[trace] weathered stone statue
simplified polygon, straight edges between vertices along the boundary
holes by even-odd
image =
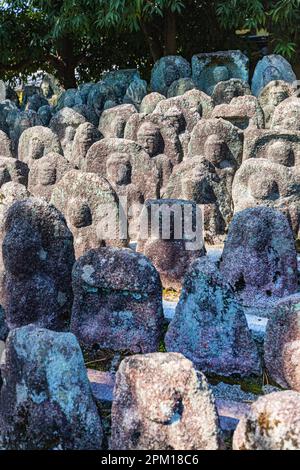
[[[293,235],[286,217],[276,210],[264,206],[260,206],[236,213],[230,226],[224,249],[220,266],[220,270],[225,281],[231,285],[239,302],[243,305],[246,312],[253,313],[263,316],[270,316],[275,302],[288,295],[296,293],[298,288],[297,273],[297,259]]]
[[[276,383],[282,387],[288,389],[292,389],[298,392],[300,391],[300,365],[299,361],[300,355],[300,293],[284,298],[276,304],[272,313],[272,317],[268,322],[264,346],[264,361],[270,378]]]
[[[224,142],[224,146],[226,146],[227,152],[227,160],[234,160],[237,166],[241,165],[243,150],[243,132],[238,128],[229,122],[222,119],[203,119],[194,128],[191,135],[191,139],[189,145],[189,156],[203,155],[206,142],[208,138],[213,135],[218,136],[219,140]]]
[[[271,154],[269,158],[275,159],[276,163],[262,158],[253,158],[245,161],[237,172],[234,179],[232,190],[232,194],[235,212],[260,205],[268,206],[282,212],[287,218],[297,239],[300,227],[300,174],[297,168],[284,166],[290,161],[292,154],[288,153],[282,154],[281,150],[276,155],[271,147]],[[278,147],[274,150],[278,151]]]
[[[64,154],[65,158],[71,162],[72,156],[72,148],[77,128],[82,124],[86,122],[85,118],[74,110],[70,108],[64,108],[53,116],[50,122],[50,128],[58,137],[60,141]]]
[[[189,62],[180,56],[166,56],[157,61],[154,66],[152,70],[151,81],[151,89],[153,92],[157,92],[167,97],[169,87],[173,84],[172,83],[181,78],[191,78],[191,68]]]
[[[6,133],[1,130],[0,131],[0,157],[6,157],[11,158],[13,157],[12,152],[12,145],[11,141],[7,135]]]
[[[37,126],[28,129],[24,131],[21,137],[19,142],[18,153],[18,158],[22,161],[26,163],[30,168],[32,164],[35,160],[39,159],[52,152],[62,154],[62,150],[59,139],[55,133],[50,129],[46,127],[41,126]]]
[[[299,435],[300,431],[299,408],[300,410],[300,398],[299,393],[292,391],[282,391],[268,394],[260,397],[257,401],[252,404],[249,414],[241,419],[233,436],[233,450],[239,450],[298,450],[300,445]]]
[[[215,106],[222,104],[229,104],[232,100],[232,99],[240,96],[251,95],[251,91],[250,87],[248,83],[236,78],[232,78],[226,81],[221,81],[215,85],[212,96],[213,101]]]
[[[77,337],[82,346],[90,350],[96,349],[109,350],[116,352],[147,353],[158,350],[163,320],[161,283],[158,273],[147,258],[130,250],[107,248],[101,248],[88,252],[78,260],[73,269],[73,279],[74,301],[72,313],[71,330]]]
[[[51,198],[52,192],[56,184],[61,180],[65,173],[66,173],[72,169],[72,167],[64,157],[55,153],[50,153],[45,156],[33,162],[30,170],[28,188],[32,195],[43,199],[49,202]]]
[[[249,72],[248,67],[249,61],[247,57],[239,51],[226,51],[224,52],[220,52],[197,54],[192,57],[192,77],[199,89],[211,96],[213,94],[215,86],[220,82],[224,82],[234,78],[247,82],[249,81]]]
[[[1,302],[5,310],[9,327],[14,328],[32,323],[47,328],[60,331],[67,329],[73,297],[71,285],[71,272],[74,261],[73,237],[61,213],[52,206],[38,199],[29,199],[16,202],[7,210],[4,227],[3,255],[5,274],[1,290]]]
[[[93,173],[87,173],[77,170],[73,170],[66,173],[62,179],[58,182],[52,192],[51,201],[65,216],[69,227],[73,234],[75,253],[77,258],[81,256],[90,249],[107,245],[122,246],[127,243],[127,233],[121,236],[119,225],[119,207],[117,195],[107,180]]]
[[[278,105],[275,110],[273,116],[271,123],[271,129],[278,131],[286,130],[291,131],[300,131],[300,99],[292,96],[292,97],[285,100]]]
[[[242,130],[249,128],[264,128],[265,124],[264,119],[264,114],[259,102],[256,97],[248,95],[233,98],[229,104],[222,104],[215,107],[211,115],[212,118],[222,118],[229,121],[234,125]]]
[[[263,59],[259,61],[254,72],[252,80],[252,91],[253,95],[258,96],[263,89],[265,87],[271,82],[275,80],[281,80],[286,82],[292,84],[297,80],[296,76],[289,62],[285,58],[280,55],[273,54],[263,57]]]
[[[243,309],[236,300],[233,290],[227,285],[219,274],[216,265],[206,259],[202,258],[191,265],[190,269],[186,275],[180,299],[176,309],[175,316],[171,322],[165,338],[166,346],[168,351],[179,352],[192,361],[196,368],[204,372],[221,376],[237,375],[242,377],[261,374],[261,368],[258,353],[253,339],[251,335]]]
[[[99,129],[102,135],[106,138],[123,138],[126,124],[131,115],[137,113],[135,106],[131,104],[124,104],[103,111],[99,123]]]
[[[270,128],[274,113],[277,106],[282,102],[293,95],[295,88],[290,84],[284,81],[280,80],[276,80],[268,83],[261,91],[258,98],[261,106],[263,110],[265,118],[265,126],[267,129]]]
[[[146,355],[137,355],[123,360],[117,373],[116,379],[115,396],[112,409],[112,434],[110,448],[122,450],[218,450],[221,443],[220,439],[217,414],[213,396],[204,375],[193,368],[192,363],[179,354],[171,353],[158,353]]]
[[[180,291],[184,277],[190,263],[199,257],[205,254],[203,238],[203,233],[202,214],[193,201],[162,199],[158,200],[147,200],[140,218],[140,230],[138,238],[137,251],[143,253],[150,259],[160,274],[163,286],[168,289],[172,289]]]
[[[88,151],[91,146],[102,138],[102,134],[93,124],[89,123],[84,123],[77,128],[72,146],[72,159],[70,163],[72,164],[74,168],[82,169],[84,165],[85,160]]]
[[[0,396],[0,449],[11,450],[101,450],[103,435],[101,421],[92,394],[86,371],[83,356],[76,338],[71,333],[59,333],[29,325],[16,329],[11,332],[7,341],[5,359],[1,366],[1,371],[4,381]]]
[[[11,181],[17,183],[21,184],[27,187],[29,170],[27,165],[23,162],[12,158],[0,157],[0,187],[6,183]]]
[[[265,130],[249,129],[245,132],[243,162],[250,158],[267,159],[268,161],[284,165],[289,167],[298,166],[300,165],[300,131],[295,131]]]

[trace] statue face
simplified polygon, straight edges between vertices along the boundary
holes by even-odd
[[[282,141],[277,141],[279,142],[275,142],[268,147],[267,156],[268,160],[272,161],[272,162],[287,166],[289,167],[294,166],[295,163],[294,154],[292,150],[290,145],[286,142]]]
[[[213,71],[213,76],[215,83],[218,83],[222,81],[226,81],[229,80],[230,76],[228,68],[225,66],[217,66]]]
[[[161,137],[159,130],[153,125],[147,125],[142,125],[138,132],[137,140],[138,144],[142,146],[146,150],[150,157],[153,157],[159,154],[159,149]]]
[[[41,85],[41,89],[43,94],[46,98],[50,95],[50,87],[49,83],[48,83],[44,81],[43,81]]]
[[[38,172],[38,180],[41,185],[46,186],[50,185],[54,185],[56,181],[56,173],[57,175],[56,168],[51,163],[46,161],[47,162],[43,162],[39,165]]]
[[[80,199],[74,199],[69,202],[68,214],[70,222],[73,226],[77,228],[81,228],[89,226],[92,224],[92,215],[88,203]]]
[[[110,182],[118,186],[127,185],[131,183],[131,174],[132,170],[130,162],[127,156],[123,154],[112,154],[107,163],[107,175]]]
[[[24,169],[26,168],[26,165],[23,165],[23,163],[17,160],[15,164],[15,170],[14,168],[15,176],[15,180],[19,183],[23,185],[27,186],[28,176],[28,170]]]
[[[43,157],[44,151],[44,145],[42,141],[37,137],[33,137],[30,141],[29,146],[29,157],[32,159],[39,159]]]
[[[207,138],[204,148],[204,157],[216,166],[220,165],[224,159],[226,159],[227,154],[227,150],[226,143],[216,135],[214,135]]]

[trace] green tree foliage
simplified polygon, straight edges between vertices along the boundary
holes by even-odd
[[[270,33],[270,43],[275,53],[279,53],[290,59],[296,56],[300,49],[300,40],[299,36],[300,28],[300,0],[275,0],[271,1],[257,0],[224,0],[219,2],[217,9],[221,24],[228,29],[237,28],[244,28],[252,30],[258,30],[265,27]]]

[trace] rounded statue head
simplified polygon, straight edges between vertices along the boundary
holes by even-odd
[[[47,160],[47,156],[46,158],[41,159],[38,165],[38,183],[43,186],[50,186],[55,184],[56,182],[57,172],[56,168],[53,163]]]
[[[41,89],[43,96],[45,96],[47,98],[51,97],[52,93],[53,95],[52,90],[50,84],[48,80],[44,79],[41,84]]]
[[[165,115],[165,119],[175,130],[178,134],[184,131],[186,126],[184,116],[180,109],[175,106],[170,108],[169,108]]]
[[[107,173],[107,177],[110,182],[118,186],[122,186],[127,185],[131,183],[131,179],[132,169],[130,161],[126,154],[119,153],[111,154],[106,164]]]
[[[28,148],[29,158],[29,159],[33,159],[36,160],[42,158],[44,154],[45,146],[41,139],[40,139],[36,136],[35,136],[30,139]]]
[[[216,166],[219,166],[226,158],[228,150],[226,142],[219,137],[218,135],[214,134],[208,137],[205,143],[204,148],[204,155],[206,159]]]
[[[228,81],[230,78],[230,74],[228,69],[227,66],[223,65],[218,65],[220,66],[216,66],[213,71],[213,78],[216,84],[217,83],[224,81]]]
[[[71,224],[73,226],[76,228],[83,228],[92,225],[92,215],[88,202],[80,198],[74,198],[69,201],[68,208],[68,217]]]
[[[289,167],[291,167],[295,165],[294,153],[289,143],[281,140],[273,142],[268,148],[267,153],[267,160]]]
[[[142,146],[146,150],[150,157],[154,157],[163,152],[163,146],[164,146],[162,137],[159,128],[154,123],[148,122],[144,122],[141,126],[138,131],[137,136],[137,140],[138,144]]]

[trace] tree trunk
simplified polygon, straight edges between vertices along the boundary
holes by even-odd
[[[142,20],[141,21],[141,28],[146,39],[153,61],[155,62],[161,58],[164,54],[163,53],[163,48],[161,44],[159,35],[157,31],[147,23]]]
[[[170,10],[166,10],[164,16],[164,54],[165,56],[170,55],[176,55],[177,53],[177,41],[176,34],[177,36],[176,19],[176,14]]]
[[[74,53],[74,45],[72,39],[68,37],[65,37],[60,39],[56,46],[57,51],[57,55],[51,55],[50,60],[57,72],[57,77],[61,84],[66,90],[70,88],[76,88],[77,84],[75,74],[75,70],[77,65],[77,59]]]

